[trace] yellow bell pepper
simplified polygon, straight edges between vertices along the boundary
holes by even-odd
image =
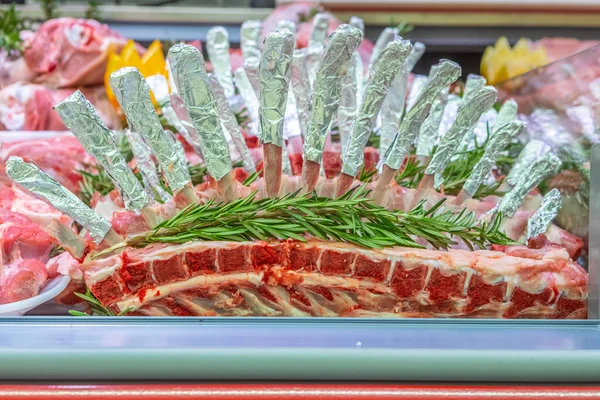
[[[142,60],[136,49],[134,40],[129,40],[122,50],[120,55],[123,60],[125,66],[138,68],[140,71],[142,68]]]
[[[112,73],[123,67],[134,67],[138,69],[144,78],[154,75],[162,75],[168,78],[168,73],[166,67],[166,62],[160,41],[156,40],[149,46],[143,56],[140,56],[133,40],[129,40],[118,55],[113,49],[110,51],[104,78],[105,88],[108,98],[116,109],[119,110],[119,105],[110,86],[109,80]],[[158,105],[151,91],[150,95],[154,105]]]
[[[498,83],[510,79],[528,72],[533,69],[546,65],[548,61],[544,47],[540,47],[534,50],[529,40],[525,38],[521,38],[512,48],[505,36],[498,39],[493,47],[487,47],[482,57],[480,67],[481,74],[487,79],[490,84]]]
[[[119,106],[109,82],[111,74],[124,66],[123,60],[120,56],[115,53],[111,53],[109,56],[105,73],[104,77],[104,81],[107,97],[113,106],[118,110]]]
[[[150,45],[142,58],[142,74],[146,77],[154,75],[165,75],[166,71],[166,63],[165,58],[160,41],[156,40]]]

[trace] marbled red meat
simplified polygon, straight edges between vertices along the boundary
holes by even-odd
[[[585,318],[587,311],[587,276],[584,270],[571,260],[564,249],[554,246],[545,247],[541,258],[538,251],[522,246],[506,247],[505,252],[452,250],[448,252],[402,248],[369,251],[349,244],[315,241],[304,243],[289,240],[284,242],[193,242],[181,245],[152,245],[142,249],[127,249],[124,253],[84,265],[86,283],[97,298],[106,306],[118,311],[130,309],[138,315],[244,316],[372,316],[399,317],[416,314],[427,317],[546,318]]]

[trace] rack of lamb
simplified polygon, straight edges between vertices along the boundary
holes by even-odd
[[[446,171],[469,143],[480,118],[496,101],[496,90],[472,76],[451,125],[441,138],[439,134],[450,86],[461,74],[460,66],[448,60],[439,61],[417,91],[414,84],[405,108],[408,73],[424,49],[388,31],[389,39],[377,42],[365,82],[357,49],[363,38],[360,21],[338,27],[327,40],[321,16],[315,16],[313,36],[305,50],[295,50],[294,24],[284,22],[267,36],[261,49],[258,40],[242,40],[244,67],[233,72],[228,64],[227,35],[214,27],[207,46],[215,74],[208,76],[201,53],[195,47],[179,43],[170,49],[168,59],[176,91],[163,106],[198,156],[208,176],[204,183],[194,187],[183,149],[171,132],[164,130],[151,102],[150,88],[158,100],[166,96],[134,68],[124,68],[112,74],[110,83],[128,122],[127,138],[135,159],[133,171],[115,144],[114,134],[106,128],[89,102],[78,91],[54,107],[57,113],[110,180],[120,196],[106,196],[120,212],[108,213],[90,206],[33,163],[14,155],[7,160],[6,173],[16,183],[76,221],[79,231],[57,219],[43,227],[66,251],[47,262],[81,270],[90,295],[107,314],[147,316],[263,316],[585,318],[587,314],[587,273],[574,261],[582,247],[581,240],[551,224],[560,206],[560,195],[552,190],[539,204],[528,194],[561,164],[552,152],[541,155],[524,148],[504,196],[481,195],[480,190],[487,183],[503,150],[525,127],[515,116],[516,105],[508,101],[501,110],[480,158],[455,196],[443,192]],[[261,177],[232,111],[240,108],[236,85],[250,116],[249,132],[259,137],[263,152]],[[331,129],[336,119],[339,125],[341,173],[327,178],[322,169],[325,148],[331,147]],[[375,126],[381,125],[377,169],[364,170],[366,148]],[[291,175],[293,141],[302,145],[301,175]],[[235,151],[249,177],[241,182],[231,164]],[[412,186],[398,183],[409,167],[418,171]],[[241,36],[260,35],[259,23],[246,23]],[[296,118],[289,118],[291,104]]]

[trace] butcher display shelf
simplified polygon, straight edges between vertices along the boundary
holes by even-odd
[[[600,332],[597,321],[554,322],[476,321],[420,321],[297,319],[186,318],[178,319],[126,318],[29,318],[0,319],[0,381],[27,380],[72,382],[77,381],[169,381],[176,380],[211,381],[218,380],[241,381],[400,381],[477,382],[600,383]]]

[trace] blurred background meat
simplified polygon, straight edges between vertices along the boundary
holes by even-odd
[[[59,117],[53,110],[53,106],[73,93],[76,89],[50,89],[45,86],[38,84],[17,82],[0,90],[0,130],[19,131],[62,131],[66,129]],[[108,100],[103,86],[81,88],[86,97],[93,103],[105,124],[112,129],[120,129],[120,120],[115,110]]]
[[[52,87],[62,88],[83,85],[97,85],[103,82],[104,72],[109,51],[113,50],[117,51],[127,43],[126,39],[105,25],[93,20],[66,18],[60,18],[46,21],[34,32],[23,32],[24,46],[23,56],[29,69],[35,74],[34,81]]]

